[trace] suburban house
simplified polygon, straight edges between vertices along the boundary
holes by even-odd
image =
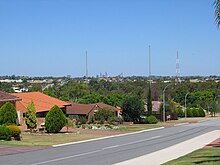
[[[160,113],[160,107],[162,103],[161,101],[152,101],[152,110],[153,114],[157,114]],[[147,104],[145,104],[145,111],[147,111]]]
[[[86,119],[90,119],[99,109],[103,109],[115,111],[116,116],[120,116],[120,115],[122,111],[121,109],[110,105],[108,105],[104,103],[100,102],[101,103],[89,104],[85,104],[71,103],[71,106],[68,106],[67,109],[66,113],[68,117],[72,118],[77,117],[83,117],[81,116],[88,118]]]
[[[6,102],[10,102],[11,103],[15,106],[17,101],[21,101],[21,98],[18,98],[18,97],[2,91],[0,91],[0,107],[6,103]]]
[[[40,92],[25,92],[23,93],[12,93],[13,96],[16,97],[23,99],[16,102],[16,110],[20,112],[21,112],[21,118],[19,121],[21,125],[24,124],[24,119],[23,119],[25,115],[26,109],[29,103],[32,101],[34,102],[36,110],[37,119],[42,121],[40,122],[44,122],[44,118],[45,118],[47,113],[52,107],[56,105],[63,110],[64,113],[66,113],[67,106],[70,106],[71,104],[72,103],[65,102],[47,95]]]

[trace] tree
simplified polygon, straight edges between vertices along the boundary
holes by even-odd
[[[124,121],[130,122],[139,123],[141,119],[140,116],[144,114],[144,104],[142,100],[141,100],[136,96],[129,96],[126,98],[125,99],[122,104],[122,108],[123,110],[122,115],[124,119]]]
[[[31,101],[28,105],[26,110],[26,114],[25,118],[26,124],[31,131],[31,133],[33,128],[34,130],[37,126],[37,123],[36,110],[35,106],[33,101]]]
[[[4,124],[8,125],[13,124],[18,124],[16,123],[17,117],[17,113],[15,107],[12,103],[8,102],[6,102],[0,109],[0,125]]]
[[[55,106],[51,108],[51,109],[47,114],[45,120],[45,127],[47,131],[47,132],[52,133],[58,133],[66,124],[66,118],[64,114],[60,108],[56,105]]]
[[[151,86],[149,83],[149,87],[147,99],[147,105],[148,115],[151,116],[152,114],[152,99],[151,90]]]
[[[220,0],[216,0],[214,1],[215,11],[216,22],[219,28],[220,25]]]

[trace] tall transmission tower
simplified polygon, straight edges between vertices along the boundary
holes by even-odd
[[[180,81],[180,70],[179,59],[179,55],[177,50],[176,63],[176,83],[179,83]]]
[[[87,50],[86,52],[86,78],[88,78],[88,65],[87,54]]]
[[[151,46],[149,44],[149,78],[151,78]]]

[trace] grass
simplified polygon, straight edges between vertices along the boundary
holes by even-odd
[[[96,138],[103,137],[100,135],[82,134],[77,134],[71,133],[67,134],[63,133],[55,134],[48,134],[44,133],[46,134],[22,134],[22,141],[0,141],[0,145],[8,145],[27,146],[48,146],[65,143],[91,139]]]
[[[199,164],[204,165],[213,165],[220,164],[220,148],[204,148],[193,152],[187,155],[174,160],[166,163],[163,165],[197,165]]]

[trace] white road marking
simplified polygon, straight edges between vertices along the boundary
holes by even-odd
[[[70,156],[59,158],[46,161],[36,163],[30,164],[33,165],[40,165],[53,162],[59,161],[67,159],[69,159],[77,157],[91,154],[100,152],[104,150],[115,148],[118,148],[119,147],[131,145],[143,142],[159,138],[162,136],[156,136],[154,137],[153,137],[146,139],[136,141],[127,143],[124,144],[111,146],[103,148],[102,149],[89,152],[78,154]]]

